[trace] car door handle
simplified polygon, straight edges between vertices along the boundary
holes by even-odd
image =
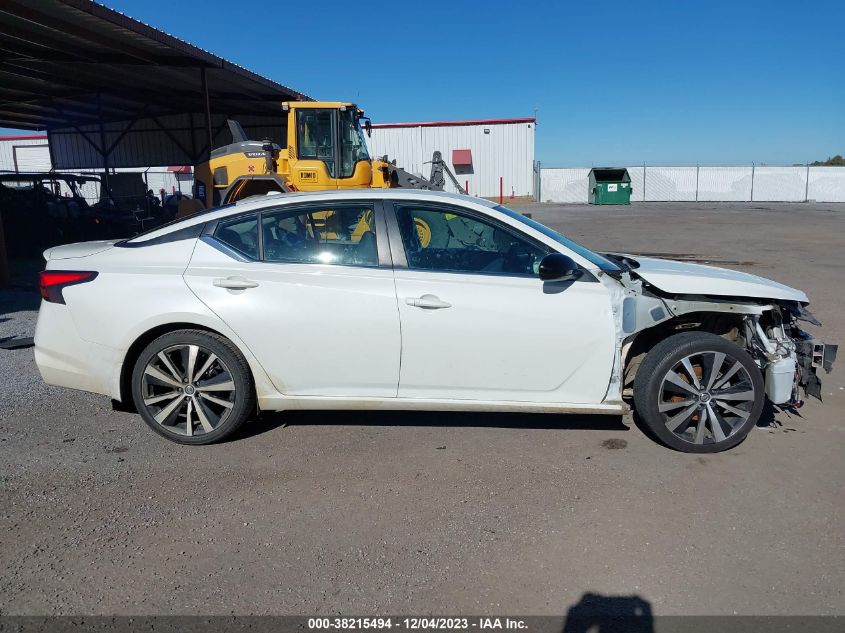
[[[406,305],[427,309],[436,309],[449,308],[453,304],[440,300],[437,296],[430,294],[425,294],[420,297],[410,297],[406,298]]]
[[[225,278],[217,278],[213,280],[213,286],[228,289],[237,289],[241,290],[258,287],[260,285],[256,282],[242,277],[229,277]]]

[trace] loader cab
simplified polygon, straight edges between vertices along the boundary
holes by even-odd
[[[282,131],[279,139],[252,140],[237,121],[229,121],[232,143],[214,150],[209,161],[195,167],[194,197],[209,206],[215,206],[274,191],[284,192],[379,187],[385,184],[380,171],[374,175],[364,130],[370,131],[369,121],[355,104],[339,102],[284,102],[282,106]]]
[[[295,189],[308,191],[330,189],[367,188],[371,186],[372,178],[371,161],[361,123],[366,120],[361,110],[351,103],[296,102],[282,104],[288,112],[288,156],[282,155],[282,163],[287,162],[291,183]]]

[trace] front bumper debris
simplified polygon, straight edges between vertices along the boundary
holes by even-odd
[[[825,373],[830,373],[838,351],[838,345],[826,344],[815,339],[805,332],[800,332],[807,338],[795,339],[799,375],[798,380],[806,395],[822,400],[821,387],[821,381],[817,374],[817,369],[824,369]]]

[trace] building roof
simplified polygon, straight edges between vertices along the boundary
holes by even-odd
[[[36,3],[19,0],[5,0],[0,8],[0,127],[39,130],[100,121],[131,119],[141,112],[153,115],[204,111],[201,70],[205,69],[213,111],[237,114],[268,114],[278,111],[278,102],[308,99],[305,95],[91,0],[40,0]]]
[[[372,124],[372,128],[379,128],[383,129],[396,128],[421,127],[467,126],[480,125],[497,125],[506,124],[535,123],[537,119],[530,117],[525,118],[510,118],[488,119],[464,120],[442,121],[412,122],[390,123],[376,123]]]
[[[89,168],[195,164],[207,158],[212,148],[230,142],[226,120],[235,117],[252,137],[282,140],[285,120],[280,102],[312,100],[307,96],[191,44],[91,0],[4,0],[0,5],[0,127],[48,131],[54,168]]]

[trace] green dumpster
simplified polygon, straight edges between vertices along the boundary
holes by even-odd
[[[599,205],[629,205],[632,190],[630,177],[626,168],[593,168],[589,173],[589,203]]]

